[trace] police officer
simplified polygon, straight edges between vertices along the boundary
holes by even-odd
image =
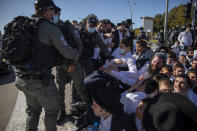
[[[77,93],[85,104],[87,107],[90,103],[89,98],[88,99],[88,94],[85,88],[84,89],[84,84],[83,80],[84,80],[82,69],[80,64],[78,61],[79,56],[81,55],[82,49],[82,43],[77,29],[68,21],[65,22],[61,21],[60,20],[60,13],[61,9],[58,7],[56,7],[55,16],[53,20],[54,24],[55,22],[61,30],[64,36],[68,43],[72,48],[76,49],[76,53],[77,55],[75,59],[75,61],[65,60],[68,65],[57,66],[56,69],[56,80],[57,86],[59,90],[59,95],[60,109],[60,113],[58,117],[58,125],[61,125],[62,121],[66,118],[65,105],[65,101],[64,103],[65,97],[65,85],[68,81],[69,83],[69,77],[70,75],[74,83],[74,85],[72,84],[75,88]],[[72,86],[72,95],[74,95],[73,92],[74,90]],[[73,103],[74,99],[70,102]]]
[[[37,61],[36,65],[25,67],[17,68],[16,75],[16,87],[24,92],[26,99],[27,107],[26,111],[27,115],[26,126],[26,131],[38,131],[38,126],[40,115],[42,108],[44,108],[45,114],[45,120],[44,120],[46,131],[56,131],[57,117],[59,109],[58,100],[57,89],[54,83],[54,78],[51,73],[51,68],[56,65],[55,63],[57,59],[57,55],[59,54],[63,57],[74,61],[76,57],[76,53],[67,43],[58,27],[54,24],[50,22],[54,16],[54,8],[56,7],[52,0],[36,0],[34,4],[35,8],[35,12],[38,17],[40,22],[38,22],[37,29],[37,37],[38,41],[36,44],[37,48],[35,58],[36,56]],[[38,64],[37,68],[32,68]]]
[[[89,16],[85,24],[86,24],[85,29],[83,29],[80,31],[80,35],[83,45],[83,50],[81,56],[79,60],[84,70],[85,76],[86,76],[90,75],[93,71],[92,57],[94,56],[95,47],[99,47],[101,51],[102,54],[107,58],[109,58],[111,56],[109,51],[107,47],[101,38],[96,30],[97,21],[98,21],[95,17],[91,16]]]
[[[142,27],[138,28],[140,29],[140,31],[138,35],[137,36],[137,40],[146,39],[147,39],[146,34],[144,31],[144,28]]]

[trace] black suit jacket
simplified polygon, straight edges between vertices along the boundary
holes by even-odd
[[[125,129],[125,131],[138,131],[135,123],[135,119],[134,115],[128,115],[127,113],[123,113],[121,116],[113,115],[112,118],[111,128],[110,131],[123,131],[121,130]]]
[[[114,37],[112,40],[112,43],[115,43],[115,45],[112,50],[113,52],[119,45],[120,40],[118,30],[117,30],[113,32],[112,33]]]

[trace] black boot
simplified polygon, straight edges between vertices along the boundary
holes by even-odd
[[[57,121],[57,125],[61,126],[64,125],[67,119],[66,112],[64,111],[60,111],[58,114]]]
[[[69,115],[74,116],[80,117],[86,110],[85,106],[84,105],[82,102],[77,102],[72,104],[71,105],[71,111],[70,109],[71,114]]]

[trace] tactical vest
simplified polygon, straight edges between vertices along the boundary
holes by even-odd
[[[83,44],[83,50],[81,56],[81,57],[85,57],[86,59],[86,57],[90,58],[94,56],[94,49],[96,45],[95,42],[95,37],[96,33],[95,35],[96,32],[91,34],[84,30],[80,32],[80,36]]]
[[[38,35],[38,29],[37,27],[34,31],[34,35],[33,38],[34,42],[31,45],[31,55],[29,59],[28,60],[16,63],[15,62],[16,67],[21,68],[25,68],[31,70],[38,70],[46,68],[47,69],[51,68],[60,64],[60,55],[54,46],[45,44],[41,42],[40,41]],[[42,19],[39,19],[36,25],[38,25],[37,26],[43,22],[50,22],[45,19],[41,18]],[[51,24],[53,24],[52,22]]]

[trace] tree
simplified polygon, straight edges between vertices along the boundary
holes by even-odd
[[[190,22],[191,24],[191,18],[189,19],[187,19],[184,17],[183,16],[185,12],[183,11],[185,10],[183,5],[182,4],[177,7],[172,8],[169,12],[168,15],[168,28],[166,29],[170,29],[174,26],[179,26],[177,25],[181,26],[185,25],[185,24]],[[159,14],[155,15],[155,17],[153,27],[153,31],[155,32],[159,32],[161,28],[162,30],[164,27],[164,18],[165,14],[161,15],[163,14]]]

